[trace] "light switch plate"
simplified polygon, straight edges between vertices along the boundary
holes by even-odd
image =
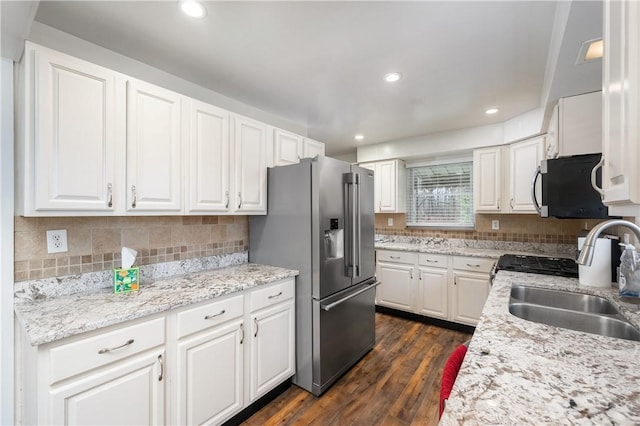
[[[388,221],[388,225],[389,227],[393,226],[393,218],[389,217],[391,218],[388,218],[387,223]]]
[[[492,230],[499,230],[499,220],[492,220]]]
[[[68,252],[67,241],[67,232],[65,228],[61,230],[52,230],[46,231],[47,243],[47,252],[50,253]]]

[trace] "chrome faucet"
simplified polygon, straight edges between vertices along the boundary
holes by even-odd
[[[594,250],[597,238],[604,230],[616,226],[622,226],[627,228],[632,231],[638,240],[640,241],[640,227],[634,223],[620,219],[614,219],[599,223],[590,231],[586,237],[579,255],[576,261],[579,265],[591,266]]]

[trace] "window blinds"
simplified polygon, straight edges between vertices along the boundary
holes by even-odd
[[[407,226],[467,227],[474,227],[472,171],[472,161],[408,168]]]

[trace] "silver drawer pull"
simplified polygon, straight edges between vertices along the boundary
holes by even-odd
[[[470,267],[479,267],[482,265],[476,264],[471,264],[467,263],[466,265]]]
[[[390,256],[391,259],[401,259],[401,257],[399,256]]]
[[[218,314],[211,315],[207,315],[203,318],[206,320],[208,320],[222,315],[226,313],[226,310],[222,309]]]
[[[164,376],[164,364],[162,354],[161,354],[159,355],[158,356],[158,360],[160,367],[160,373],[158,379],[158,381],[162,381]]]
[[[99,350],[98,353],[101,354],[109,353],[117,350],[122,349],[134,343],[134,339],[130,339],[125,343],[119,346],[112,348],[104,348]]]
[[[268,299],[271,299],[276,298],[282,295],[283,294],[281,290],[278,294],[268,296]]]
[[[431,263],[439,263],[439,261],[435,260],[426,259],[426,262]]]

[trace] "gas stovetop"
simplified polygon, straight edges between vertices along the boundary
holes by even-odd
[[[496,266],[496,271],[502,270],[560,276],[578,278],[578,266],[574,259],[549,257],[506,254],[501,256]]]

